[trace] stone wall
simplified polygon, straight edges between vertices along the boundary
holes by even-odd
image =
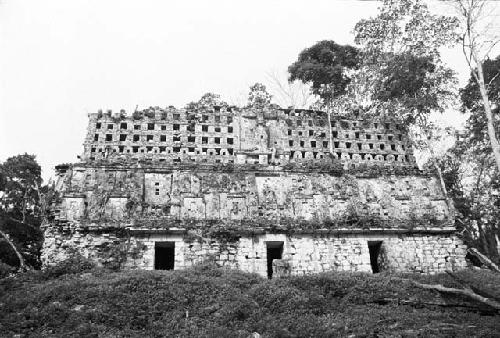
[[[465,245],[456,236],[449,232],[431,234],[375,233],[343,233],[318,235],[306,234],[257,234],[253,236],[236,238],[231,241],[212,238],[193,238],[183,233],[133,233],[126,236],[87,232],[71,231],[64,233],[46,232],[46,241],[42,257],[45,263],[53,263],[63,259],[76,250],[86,256],[102,264],[116,264],[118,260],[125,258],[121,263],[120,268],[145,269],[155,269],[155,246],[161,243],[169,242],[174,248],[175,255],[173,263],[173,269],[182,269],[210,259],[222,266],[257,273],[263,276],[268,276],[268,247],[282,247],[281,260],[274,262],[276,276],[276,262],[281,267],[286,266],[285,272],[277,273],[298,275],[330,271],[372,272],[374,255],[380,271],[417,272],[434,273],[465,268]],[[375,244],[380,243],[380,252],[370,254],[369,243]],[[117,248],[122,251],[117,253]]]
[[[58,166],[50,223],[46,225],[42,258],[45,265],[53,264],[77,252],[102,264],[123,268],[185,268],[211,257],[220,265],[268,275],[274,269],[275,275],[312,273],[326,271],[372,271],[376,270],[417,271],[431,273],[464,267],[465,246],[453,234],[453,209],[448,205],[435,174],[418,170],[404,127],[391,122],[348,120],[338,116],[332,118],[330,124],[325,113],[311,110],[261,109],[232,109],[221,107],[191,111],[154,107],[127,116],[123,111],[114,116],[111,112],[90,114],[82,162]]]
[[[419,226],[440,227],[449,225],[451,213],[435,177],[415,172],[411,175],[380,175],[376,177],[365,177],[346,174],[338,175],[321,172],[300,173],[287,171],[282,168],[269,168],[265,170],[234,170],[230,172],[197,169],[185,170],[168,167],[162,168],[134,167],[123,165],[114,167],[82,166],[75,165],[60,176],[61,201],[57,207],[60,211],[57,221],[97,222],[102,219],[128,224],[135,220],[140,221],[155,219],[166,227],[178,220],[195,221],[257,221],[269,224],[282,224],[290,226],[308,221],[311,226],[322,228],[341,227],[349,226],[348,220],[370,221],[372,227],[402,227],[407,228]]]
[[[323,161],[332,152],[331,156],[345,163],[392,163],[390,165],[415,166],[415,159],[406,132],[402,126],[388,121],[372,121],[348,120],[341,117],[332,117],[329,127],[326,112],[307,110],[268,109],[263,110],[217,108],[193,111],[179,110],[172,108],[162,109],[156,106],[127,116],[123,111],[119,114],[112,115],[111,111],[104,113],[89,114],[89,123],[87,136],[85,141],[83,159],[87,161],[118,159],[143,159],[160,162],[181,163],[197,162],[222,163],[242,163],[276,164],[281,165],[291,162]]]

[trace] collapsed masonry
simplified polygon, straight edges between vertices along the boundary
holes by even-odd
[[[104,113],[91,114],[81,162],[56,167],[58,176],[52,221],[46,226],[42,258],[46,266],[59,261],[76,251],[102,264],[123,268],[164,269],[181,269],[208,259],[214,259],[218,264],[264,275],[303,274],[326,271],[354,271],[375,272],[386,270],[432,273],[465,268],[465,246],[455,234],[452,215],[435,175],[418,170],[404,128],[393,123],[332,118],[329,123],[326,113],[308,110],[211,108],[192,111],[156,108],[136,112],[132,115]]]

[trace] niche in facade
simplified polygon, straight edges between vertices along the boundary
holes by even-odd
[[[175,242],[155,242],[155,267],[154,265],[155,270],[174,270],[175,252]]]
[[[272,263],[274,259],[282,259],[283,249],[283,242],[281,241],[268,241],[267,243],[266,241],[267,253],[267,274],[269,279],[271,279],[273,274],[273,267]]]

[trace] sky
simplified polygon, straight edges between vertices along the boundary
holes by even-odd
[[[240,103],[247,94],[249,86],[258,81],[269,85],[269,72],[284,72],[302,50],[320,40],[329,39],[341,44],[353,44],[353,27],[360,19],[374,16],[379,3],[375,1],[333,0],[234,0],[132,1],[74,0],[46,1],[0,0],[0,161],[21,153],[36,154],[45,181],[54,174],[54,166],[61,163],[78,162],[77,155],[81,154],[87,125],[87,114],[103,109],[134,111],[135,107],[166,106],[173,105],[180,108],[190,101],[196,101],[206,92],[218,93],[228,103]],[[452,68],[458,70],[461,84],[467,79],[468,73],[463,57],[458,50],[444,51],[444,58]],[[455,114],[443,117],[449,120],[456,119]]]

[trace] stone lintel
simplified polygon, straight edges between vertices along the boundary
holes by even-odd
[[[395,235],[404,234],[451,234],[457,231],[454,227],[432,228],[420,228],[406,229],[386,229],[382,228],[360,229],[327,229],[303,230],[297,229],[289,233],[296,234],[302,235],[305,234],[328,235],[372,234],[397,234]],[[185,233],[189,230],[185,228],[136,228],[128,227],[126,229],[133,233],[178,234]],[[241,234],[255,234],[278,233],[288,233],[290,231],[275,229],[271,230],[270,229],[261,229],[241,229]],[[231,229],[230,232],[238,233],[240,231]]]

